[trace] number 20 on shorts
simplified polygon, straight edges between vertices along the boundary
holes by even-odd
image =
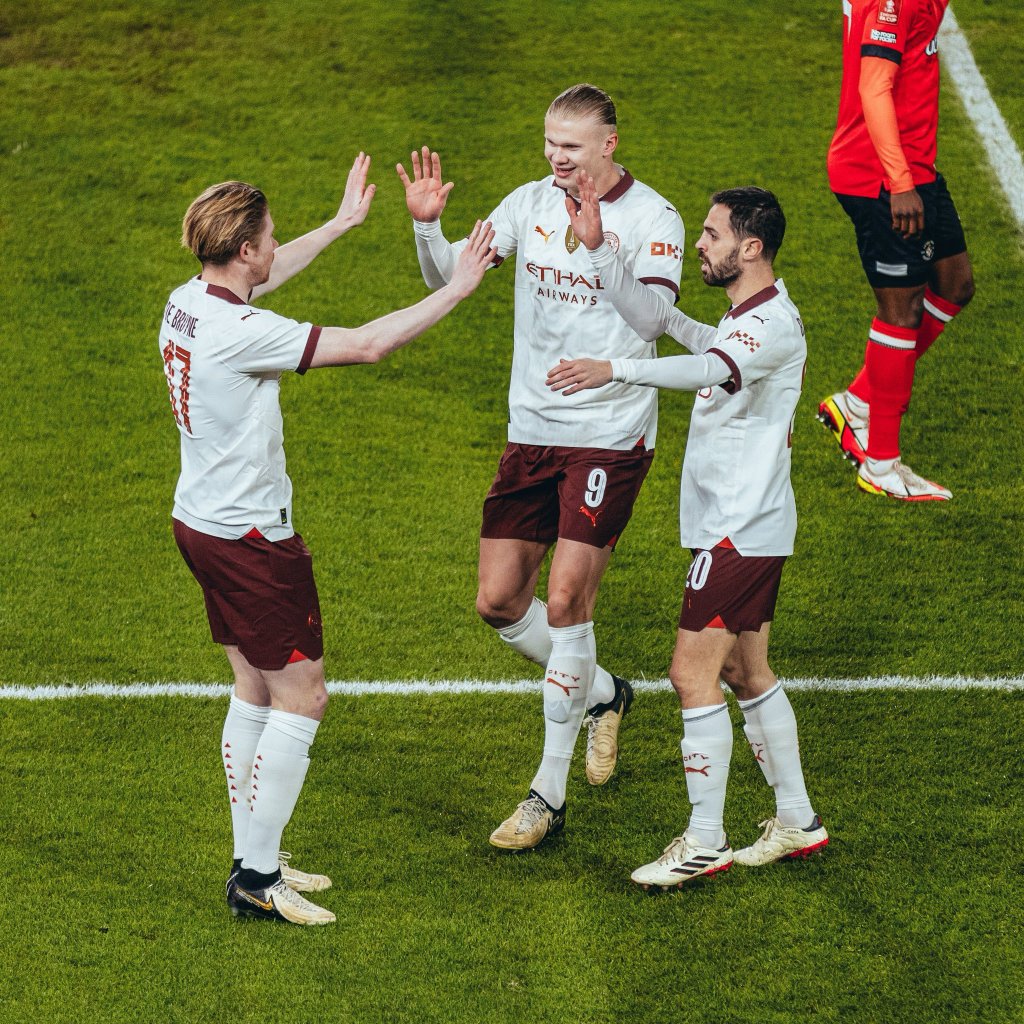
[[[686,586],[693,590],[701,590],[706,583],[712,563],[712,553],[707,550],[702,550],[695,557],[688,571],[686,579]]]

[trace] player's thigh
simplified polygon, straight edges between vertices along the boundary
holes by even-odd
[[[477,608],[484,619],[499,627],[517,622],[525,615],[533,598],[541,566],[550,544],[506,538],[489,538],[481,537],[479,554]]]
[[[670,680],[678,695],[683,708],[707,707],[722,702],[720,682],[722,668],[734,647],[738,636],[724,628],[707,628],[697,631],[680,628],[677,633],[677,638],[669,673]]]
[[[651,465],[654,453],[643,448],[622,451],[602,449],[563,449],[564,473],[558,484],[559,506],[558,539],[578,542],[598,549],[613,548],[629,522],[635,502]]]
[[[484,502],[480,535],[482,539],[523,541],[550,546],[558,536],[558,481],[562,473],[557,449],[532,445],[508,443]]]
[[[235,644],[224,644],[223,648],[232,670],[234,678],[234,694],[241,700],[260,707],[268,706],[271,702],[270,692],[267,686],[262,672],[251,665]]]
[[[555,549],[548,580],[548,619],[551,626],[560,627],[578,624],[592,620],[600,583],[611,556],[612,547],[598,548],[589,544],[560,537]]]

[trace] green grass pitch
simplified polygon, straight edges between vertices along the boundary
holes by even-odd
[[[979,288],[974,302],[921,365],[905,430],[906,461],[954,490],[948,506],[911,508],[861,495],[813,411],[856,370],[872,308],[847,221],[828,191],[823,168],[839,83],[841,4],[808,0],[787,3],[434,3],[64,3],[0,4],[0,233],[4,255],[0,339],[0,506],[7,542],[0,583],[1,686],[87,681],[226,680],[226,664],[208,637],[199,593],[174,548],[168,520],[178,452],[155,340],[166,294],[197,269],[176,242],[185,206],[208,183],[238,176],[266,189],[282,242],[329,218],[357,150],[371,152],[378,194],[368,220],[265,303],[282,313],[327,324],[357,324],[424,295],[394,164],[423,142],[438,149],[454,188],[444,225],[453,238],[521,182],[543,176],[542,115],[552,96],[574,81],[595,81],[618,102],[621,163],[678,205],[692,248],[712,189],[755,181],[779,193],[790,225],[777,265],[807,324],[810,361],[793,444],[800,528],[773,629],[773,665],[780,676],[1020,676],[1024,658],[1021,576],[1021,236],[948,79],[944,85],[939,159],[964,221]],[[772,871],[742,872],[665,899],[632,892],[627,876],[686,823],[677,713],[669,694],[644,695],[626,725],[624,763],[608,788],[592,793],[575,766],[567,835],[531,856],[499,857],[485,836],[522,796],[541,743],[539,701],[511,696],[336,698],[328,712],[296,819],[285,837],[301,865],[333,874],[337,927],[305,930],[235,923],[221,903],[229,827],[215,748],[224,702],[180,699],[0,703],[0,869],[7,899],[0,937],[0,1021],[677,1022],[681,1023],[1021,1021],[1020,693],[796,693],[809,784],[835,838],[825,857]],[[282,396],[296,519],[317,560],[331,679],[517,678],[529,673],[473,613],[479,508],[504,440],[513,276],[502,270],[441,326],[383,364],[286,379]],[[686,559],[677,542],[678,478],[690,400],[663,396],[657,460],[603,586],[596,618],[601,661],[624,675],[662,677],[668,666]],[[1024,143],[1024,96],[1017,71],[1024,12],[997,0],[954,0],[958,19],[1018,144]],[[734,842],[748,841],[771,806],[738,737],[726,819]],[[717,322],[725,296],[701,285],[690,248],[680,303],[693,316]]]

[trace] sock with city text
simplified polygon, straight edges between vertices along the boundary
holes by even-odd
[[[547,608],[545,603],[534,597],[527,612],[519,622],[497,630],[500,637],[512,648],[532,662],[546,667],[551,654],[551,637],[547,621]],[[587,704],[588,708],[600,703],[607,703],[615,698],[615,686],[611,673],[596,664],[594,680]]]
[[[724,807],[733,742],[733,730],[725,702],[714,705],[682,710],[684,735],[680,744],[688,796],[692,806],[687,832],[701,845],[718,850],[725,844],[724,819]]]
[[[774,789],[776,804],[776,815],[783,826],[805,827],[813,821],[815,815],[807,793],[801,764],[796,719],[790,701],[778,682],[771,690],[747,701],[737,701],[745,719],[744,732],[767,783]]]
[[[565,803],[568,772],[576,740],[581,727],[595,673],[596,661],[596,644],[592,622],[564,627],[549,627],[552,649],[545,673],[544,692],[545,736],[542,761],[531,785],[552,807],[559,808]]]

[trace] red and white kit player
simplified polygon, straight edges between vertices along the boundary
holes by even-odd
[[[278,248],[265,195],[251,185],[232,181],[210,187],[191,204],[183,223],[183,244],[199,258],[202,273],[171,293],[160,329],[159,344],[180,442],[181,468],[172,512],[175,540],[203,591],[213,640],[222,644],[234,674],[234,689],[223,729],[221,748],[232,814],[234,860],[227,884],[227,900],[232,912],[308,925],[333,923],[335,915],[298,894],[329,888],[331,879],[294,870],[280,850],[281,836],[296,804],[309,764],[309,750],[326,707],[320,610],[310,553],[292,524],[292,486],[286,472],[279,392],[283,372],[378,361],[437,322],[475,289],[494,255],[490,228],[478,224],[452,273],[450,283],[415,305],[354,329],[316,326],[283,317],[252,303],[305,268],[328,245],[366,217],[376,186],[365,184],[370,159],[361,153],[352,167],[338,214],[322,227]]]
[[[692,812],[684,834],[672,840],[660,858],[633,871],[632,880],[643,887],[675,888],[694,878],[727,870],[735,859],[724,832],[724,803],[734,734],[719,680],[732,688],[744,716],[746,737],[776,800],[776,814],[763,823],[763,836],[734,856],[741,864],[758,865],[811,853],[827,844],[828,836],[809,800],[803,778],[794,712],[767,660],[768,638],[785,559],[793,550],[797,515],[790,477],[791,430],[807,355],[801,318],[771,264],[784,236],[785,218],[774,194],[754,186],[716,192],[697,244],[704,283],[725,288],[732,305],[716,328],[693,321],[661,300],[639,293],[602,237],[601,212],[589,183],[583,182],[581,212],[573,219],[575,234],[585,242],[613,303],[643,336],[667,332],[695,354],[647,360],[565,360],[550,368],[548,386],[566,396],[616,383],[697,391],[682,469],[680,504],[681,544],[695,553],[688,573],[670,678],[681,700],[683,721],[682,758]]]
[[[858,466],[858,486],[868,492],[910,501],[950,499],[949,490],[912,472],[901,460],[900,427],[910,401],[916,363],[974,294],[973,275],[960,220],[943,178],[936,169],[939,88],[938,31],[949,0],[844,0],[843,71],[837,125],[828,154],[829,186],[853,223],[862,264],[877,302],[862,367],[846,391],[834,394],[820,402],[818,418],[832,431],[844,455]]]
[[[685,230],[675,208],[613,159],[618,141],[614,103],[601,89],[581,83],[555,98],[544,119],[545,155],[553,174],[512,191],[491,214],[499,260],[516,255],[513,358],[509,396],[508,443],[484,506],[480,546],[478,612],[517,652],[546,668],[544,688],[545,741],[542,760],[527,797],[490,837],[495,846],[514,849],[531,848],[563,827],[568,767],[582,721],[588,725],[587,776],[592,785],[607,781],[616,764],[619,723],[633,700],[630,685],[597,665],[592,619],[599,585],[617,538],[622,534],[653,456],[657,427],[656,393],[617,385],[598,395],[579,395],[567,403],[545,387],[546,369],[561,356],[649,359],[655,355],[654,339],[639,336],[609,301],[599,273],[570,227],[565,198],[578,196],[578,175],[587,171],[596,181],[608,240],[635,286],[671,304],[677,299]],[[414,223],[418,257],[426,282],[435,288],[447,281],[462,243],[450,244],[438,223],[452,184],[443,182],[439,156],[426,148],[412,155],[412,179],[398,166]],[[554,544],[546,605],[534,596],[541,564]]]

